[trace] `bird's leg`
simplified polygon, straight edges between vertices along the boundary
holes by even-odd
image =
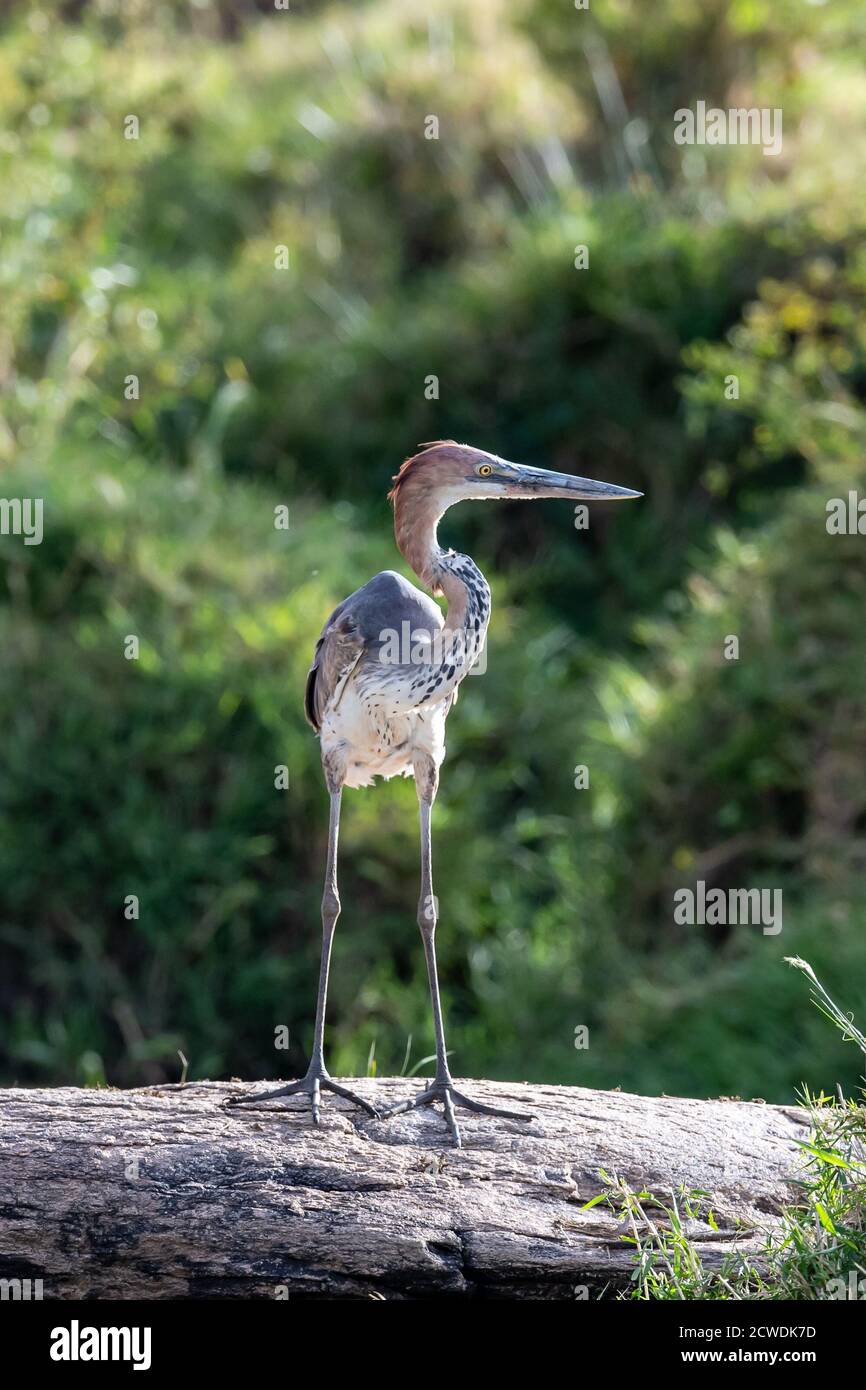
[[[411,1100],[397,1104],[383,1113],[386,1118],[435,1102],[442,1102],[446,1122],[455,1146],[461,1147],[460,1130],[455,1117],[455,1105],[475,1113],[508,1119],[530,1121],[535,1116],[505,1110],[475,1102],[454,1087],[448,1064],[435,949],[435,931],[438,913],[432,883],[431,813],[438,783],[438,771],[431,759],[417,762],[415,776],[419,799],[421,851],[421,886],[418,909],[418,923],[421,933],[428,973],[436,1046],[436,1069],[433,1081]]]
[[[359,1106],[369,1114],[378,1119],[378,1113],[374,1106],[355,1093],[333,1081],[324,1064],[323,1045],[327,993],[332,944],[340,907],[337,883],[337,857],[342,787],[338,784],[330,786],[330,816],[328,852],[322,906],[322,948],[313,1047],[308,1071],[303,1078],[286,1086],[265,1092],[231,1099],[226,1104],[237,1105],[299,1094],[308,1096],[314,1125],[320,1121],[321,1091],[327,1089]]]

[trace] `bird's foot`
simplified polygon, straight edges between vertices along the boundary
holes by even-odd
[[[411,1110],[439,1102],[443,1105],[444,1115],[452,1139],[456,1147],[461,1147],[461,1136],[455,1113],[456,1106],[481,1115],[528,1122],[538,1118],[530,1113],[520,1113],[480,1103],[466,1096],[454,1087],[449,1077],[435,1080],[412,1099],[397,1104],[382,1112],[381,1119],[388,1119]]]
[[[381,1118],[380,1113],[375,1107],[359,1095],[335,1082],[329,1075],[323,1066],[311,1066],[305,1077],[287,1085],[267,1092],[230,1098],[225,1105],[232,1107],[244,1104],[257,1103],[286,1096],[303,1095],[309,1097],[309,1104],[314,1125],[318,1125],[320,1121],[322,1090],[328,1090],[360,1107],[373,1118]]]

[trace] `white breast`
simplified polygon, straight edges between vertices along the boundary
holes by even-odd
[[[420,709],[397,713],[387,708],[387,697],[374,691],[360,691],[355,681],[350,680],[335,705],[326,711],[320,732],[323,757],[336,758],[345,763],[345,786],[358,787],[371,785],[375,777],[413,776],[415,756],[419,753],[429,754],[438,768],[445,756],[445,719],[450,696],[435,704],[427,703]]]

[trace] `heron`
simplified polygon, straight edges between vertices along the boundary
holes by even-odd
[[[482,1104],[456,1089],[449,1067],[435,949],[438,907],[433,890],[431,816],[445,752],[445,725],[461,684],[481,653],[491,613],[491,590],[480,569],[470,557],[439,545],[438,526],[447,509],[464,500],[565,498],[573,502],[638,498],[643,494],[625,487],[507,461],[479,448],[444,440],[427,444],[403,462],[390,491],[397,548],[429,594],[393,570],[381,572],[341,602],[328,617],[318,640],[306,684],[304,714],[319,738],[324,778],[331,803],[322,908],[322,947],[312,1052],[305,1077],[260,1095],[235,1098],[231,1105],[303,1094],[308,1100],[314,1124],[319,1124],[322,1091],[331,1091],[378,1119],[425,1106],[440,1103],[454,1145],[462,1144],[456,1108],[495,1118],[528,1121],[534,1116]],[[420,850],[420,892],[417,916],[427,968],[435,1042],[435,1075],[415,1096],[381,1112],[366,1099],[336,1082],[326,1070],[324,1055],[325,1015],[332,946],[340,907],[337,866],[342,791],[400,775],[414,779],[419,806]],[[447,601],[446,616],[433,598]]]

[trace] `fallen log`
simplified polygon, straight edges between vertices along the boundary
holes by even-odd
[[[41,1280],[44,1298],[404,1298],[453,1297],[564,1299],[595,1296],[626,1285],[634,1268],[621,1217],[603,1205],[581,1210],[605,1185],[601,1171],[664,1199],[682,1186],[708,1192],[718,1231],[698,1221],[691,1235],[710,1268],[732,1249],[755,1252],[793,1191],[800,1141],[808,1136],[808,1119],[798,1108],[743,1101],[655,1098],[569,1087],[466,1081],[460,1087],[487,1104],[531,1110],[538,1118],[527,1124],[460,1113],[465,1147],[452,1149],[440,1114],[425,1108],[385,1121],[372,1119],[327,1093],[319,1129],[295,1099],[225,1109],[227,1098],[273,1086],[207,1082],[129,1090],[61,1088],[0,1090],[0,1280]],[[422,1083],[400,1079],[361,1080],[345,1083],[382,1106],[406,1098]]]

